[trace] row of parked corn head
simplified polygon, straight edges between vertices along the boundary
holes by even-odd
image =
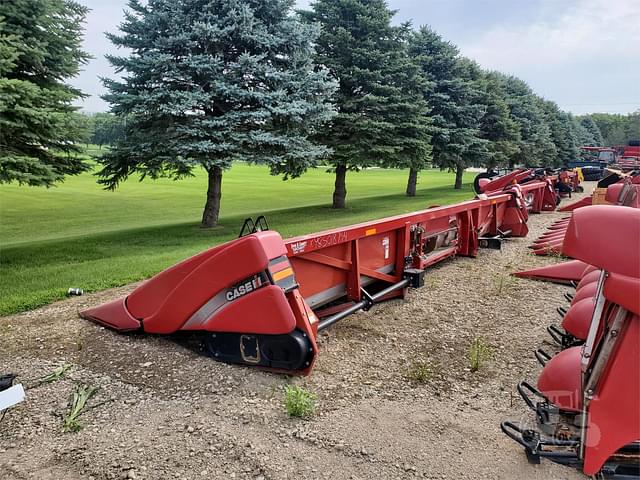
[[[216,360],[291,374],[310,375],[319,354],[317,333],[358,311],[371,309],[377,302],[405,296],[408,288],[422,287],[426,268],[453,256],[476,256],[479,248],[499,248],[504,237],[525,237],[528,232],[527,221],[531,213],[554,212],[562,199],[582,190],[581,172],[523,169],[500,175],[494,172],[478,175],[474,184],[477,198],[457,204],[433,208],[283,240],[278,233],[269,229],[264,217],[246,220],[238,239],[211,248],[156,275],[127,296],[81,312],[82,317],[120,331],[142,331],[161,335],[187,330],[202,335],[204,349]],[[600,182],[593,196],[561,208],[571,214],[556,223],[532,245],[534,254],[564,256],[572,260],[516,275],[573,284],[577,290],[566,298],[571,304],[558,307],[562,324],[548,329],[560,352],[554,355],[539,349],[536,355],[543,367],[536,386],[524,381],[517,387],[525,403],[535,412],[536,425],[503,422],[502,431],[524,447],[530,460],[537,462],[542,457],[579,468],[587,474],[623,478],[639,478],[640,432],[640,180],[633,171],[613,173]]]
[[[516,273],[519,277],[563,283],[575,287],[575,292],[565,294],[568,304],[557,307],[560,323],[548,326],[548,332],[558,351],[554,354],[539,348],[534,354],[542,367],[536,386],[524,380],[516,387],[524,402],[532,411],[533,422],[503,422],[501,426],[504,433],[524,447],[528,459],[536,464],[543,458],[580,469],[586,474],[602,478],[631,479],[640,477],[640,176],[618,172],[606,177],[599,183],[592,196],[559,208],[570,215],[554,223],[531,247],[535,255],[563,256],[569,259],[549,266]]]

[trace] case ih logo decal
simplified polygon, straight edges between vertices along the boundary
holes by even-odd
[[[307,242],[305,241],[300,241],[302,242],[297,242],[291,245],[291,247],[293,254],[298,254],[304,252],[305,248],[306,248]]]
[[[228,289],[226,293],[226,300],[230,302],[235,300],[241,297],[258,289],[264,285],[264,282],[261,275],[257,275],[238,284],[232,288]]]

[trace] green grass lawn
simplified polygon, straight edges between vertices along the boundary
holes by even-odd
[[[146,278],[180,260],[216,244],[236,237],[245,217],[266,213],[271,227],[286,237],[420,209],[433,205],[457,202],[471,197],[471,174],[467,176],[463,190],[452,190],[453,174],[432,170],[425,171],[420,175],[418,196],[410,199],[403,195],[407,176],[407,171],[376,169],[347,174],[348,208],[339,212],[329,208],[334,178],[323,169],[312,170],[301,178],[285,182],[268,174],[267,168],[238,164],[224,174],[220,226],[214,229],[204,230],[199,227],[206,188],[206,177],[202,171],[194,177],[177,182],[165,180],[139,182],[132,178],[114,192],[103,191],[95,182],[95,177],[89,173],[69,178],[62,184],[51,189],[0,184],[0,315],[33,308],[63,297],[69,287],[79,287],[90,292]]]

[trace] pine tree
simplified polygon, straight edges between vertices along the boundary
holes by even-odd
[[[604,146],[604,140],[601,132],[598,126],[591,117],[587,115],[581,118],[580,121],[581,126],[586,129],[592,138],[592,143],[585,144],[583,145],[600,146]]]
[[[485,112],[480,123],[480,137],[489,141],[486,166],[489,170],[499,166],[508,167],[509,159],[517,150],[517,143],[520,139],[518,124],[511,118],[509,107],[506,100],[506,93],[496,73],[492,72],[485,72],[482,81],[482,87],[483,97],[482,102],[485,106]]]
[[[575,160],[578,154],[576,143],[571,126],[571,118],[564,112],[560,111],[559,107],[553,102],[537,97],[537,100],[544,117],[545,121],[549,127],[551,134],[551,138],[557,153],[550,165],[557,167],[567,165],[567,163]]]
[[[321,25],[321,33],[316,42],[316,63],[328,69],[339,82],[339,88],[334,97],[339,114],[319,132],[317,138],[333,150],[330,160],[335,174],[333,208],[344,208],[346,203],[346,171],[377,165],[421,168],[429,158],[428,126],[425,120],[427,105],[416,92],[421,88],[422,78],[412,61],[408,57],[402,40],[406,27],[392,27],[391,22],[394,12],[389,10],[385,0],[317,0],[311,3],[312,11],[301,12],[307,21]]]
[[[314,69],[312,57],[317,28],[300,22],[291,12],[295,0],[150,0],[144,4],[137,0],[131,0],[119,35],[107,35],[116,46],[131,49],[131,55],[107,57],[118,71],[126,73],[122,81],[105,80],[110,93],[104,97],[112,106],[113,114],[127,116],[124,134],[102,159],[101,182],[108,188],[114,188],[134,172],[153,178],[164,176],[177,179],[192,175],[195,168],[203,167],[208,173],[208,188],[202,223],[207,228],[218,223],[223,172],[235,161],[266,164],[274,174],[283,174],[285,178],[298,176],[328,153],[328,149],[309,140],[317,126],[331,118],[334,113],[329,100],[336,86],[322,69]]]
[[[411,57],[408,50],[410,37],[413,33],[410,23],[404,23],[397,32],[403,48],[396,53],[395,64],[389,75],[392,84],[395,88],[386,113],[394,128],[393,139],[395,139],[396,151],[392,158],[383,158],[382,166],[394,168],[405,168],[409,170],[406,191],[406,196],[415,196],[417,191],[418,175],[421,170],[425,168],[432,158],[431,138],[430,134],[431,126],[429,115],[430,110],[426,100],[433,88],[433,84],[428,80],[417,61]]]
[[[560,131],[562,137],[561,142],[561,146],[558,146],[559,153],[559,157],[561,161],[560,166],[566,166],[571,162],[575,161],[579,157],[578,141],[573,128],[573,117],[569,112],[560,111],[558,115],[561,127]]]
[[[430,109],[433,156],[433,163],[442,168],[451,168],[456,172],[455,189],[462,188],[462,177],[464,170],[470,163],[482,161],[487,156],[486,141],[480,138],[479,122],[484,112],[484,106],[479,102],[480,94],[479,85],[476,81],[479,70],[476,65],[460,58],[458,49],[452,44],[443,40],[437,33],[427,27],[421,27],[411,39],[410,54],[420,65],[426,78],[433,84],[433,91],[427,96],[427,102]]]
[[[509,165],[512,169],[515,165],[532,166],[550,166],[555,164],[557,160],[557,149],[551,138],[551,130],[546,121],[544,113],[541,108],[539,100],[528,85],[523,81],[515,77],[498,74],[498,77],[502,83],[506,96],[506,100],[510,110],[511,117],[518,125],[520,139],[517,143],[517,148],[514,154],[509,158]]]
[[[583,124],[579,118],[573,116],[572,121],[572,127],[574,136],[576,139],[577,145],[584,146],[598,146],[592,134]]]
[[[75,113],[77,109],[72,103],[84,94],[64,82],[77,74],[81,65],[85,64],[90,57],[81,48],[83,25],[87,8],[71,0],[12,0],[0,3],[0,183],[16,181],[20,184],[36,186],[50,186],[67,176],[79,173],[89,168],[76,154],[85,129]]]

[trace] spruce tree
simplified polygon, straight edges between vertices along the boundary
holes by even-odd
[[[601,132],[598,126],[591,117],[587,115],[583,117],[579,120],[582,127],[586,129],[589,133],[593,139],[593,143],[586,144],[586,145],[599,146],[604,146],[604,140]]]
[[[518,125],[511,117],[509,107],[506,100],[506,94],[495,72],[485,72],[481,82],[483,95],[482,102],[485,106],[485,112],[480,123],[480,136],[484,139],[489,141],[487,161],[485,166],[490,170],[499,166],[506,167],[509,162],[509,158],[517,151],[517,143],[520,139]]]
[[[456,173],[454,188],[458,189],[462,187],[462,176],[465,168],[471,163],[482,161],[487,156],[486,141],[480,138],[480,120],[484,112],[484,107],[479,100],[480,92],[477,78],[479,69],[474,65],[460,58],[457,47],[441,38],[435,31],[423,26],[413,35],[409,49],[411,55],[420,65],[426,78],[432,83],[433,89],[426,98],[430,109],[433,161],[438,167],[453,169]]]
[[[558,105],[553,102],[542,99],[538,97],[538,102],[542,111],[546,122],[550,129],[552,142],[554,143],[557,155],[552,161],[551,166],[558,167],[566,165],[577,158],[578,154],[576,142],[571,124],[571,119],[569,115],[559,109]]]
[[[418,94],[423,87],[422,76],[407,54],[403,40],[407,27],[392,27],[391,22],[395,12],[389,10],[385,0],[317,0],[311,3],[312,11],[300,12],[308,22],[320,24],[321,33],[316,42],[316,64],[326,67],[339,82],[339,88],[334,97],[339,114],[319,132],[317,138],[333,150],[330,160],[335,176],[333,208],[344,208],[346,203],[346,171],[377,165],[421,168],[429,157],[429,144],[428,125],[425,119],[428,110],[422,96]],[[411,195],[415,189],[408,188]]]
[[[125,74],[122,80],[104,80],[109,92],[104,98],[111,104],[113,114],[127,116],[124,134],[102,159],[101,182],[108,188],[114,188],[134,172],[153,178],[164,176],[177,179],[192,175],[195,168],[204,167],[208,176],[208,188],[202,222],[205,227],[215,226],[218,221],[223,171],[235,161],[266,164],[274,174],[295,178],[328,153],[328,149],[309,140],[318,125],[330,119],[333,113],[329,100],[336,86],[322,69],[314,69],[312,57],[317,28],[300,22],[292,13],[293,0],[150,0],[144,4],[138,0],[131,0],[119,34],[108,34],[114,45],[130,49],[130,55],[107,57],[117,70]]]
[[[573,117],[572,120],[572,128],[574,136],[576,139],[577,145],[582,146],[598,146],[595,139],[590,131],[586,129],[579,118]]]
[[[397,149],[392,158],[387,157],[383,159],[382,165],[386,167],[399,168],[405,168],[409,170],[406,191],[406,196],[415,196],[417,190],[418,174],[432,160],[431,135],[431,123],[429,115],[430,110],[426,100],[433,90],[433,85],[424,74],[419,63],[408,53],[409,42],[413,32],[410,24],[406,23],[402,25],[398,32],[403,48],[396,53],[395,64],[389,75],[392,83],[395,88],[391,90],[393,97],[389,103],[388,118],[394,128],[393,136]]]
[[[517,143],[517,148],[509,159],[509,167],[512,168],[517,165],[528,166],[553,166],[557,160],[557,149],[551,138],[551,130],[540,106],[540,102],[531,89],[524,81],[515,77],[498,74],[506,95],[506,101],[509,106],[511,118],[515,121],[518,126],[520,139]]]
[[[72,103],[84,95],[78,90],[65,83],[78,73],[80,67],[90,58],[81,48],[83,24],[88,9],[72,0],[12,0],[0,2],[0,183],[11,182],[35,186],[50,186],[69,175],[80,173],[89,167],[76,155],[85,132]]]

